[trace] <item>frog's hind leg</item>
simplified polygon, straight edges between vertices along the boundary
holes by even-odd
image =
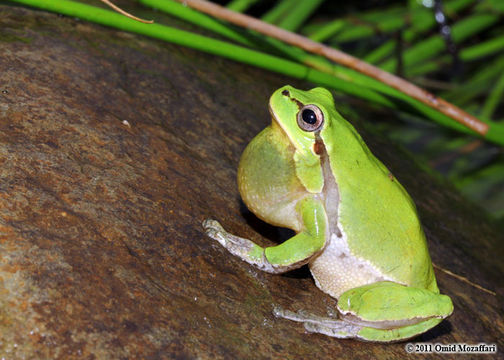
[[[340,319],[325,318],[307,314],[302,312],[295,313],[279,309],[274,310],[275,315],[295,321],[302,322],[308,331],[319,333],[339,338],[355,338],[368,341],[383,342],[399,341],[410,338],[425,332],[439,323],[452,312],[453,306],[449,297],[425,289],[410,287],[387,281],[370,284],[348,290],[341,295],[338,301],[338,308]]]
[[[427,289],[408,286],[389,281],[382,281],[350,289],[339,297],[337,306],[343,320],[363,326],[358,334],[359,338],[371,341],[395,341],[403,339],[407,339],[425,332],[435,326],[452,313],[453,305],[449,297]]]
[[[306,330],[311,333],[319,333],[328,336],[343,339],[347,338],[377,342],[394,342],[409,339],[422,333],[437,325],[443,319],[433,318],[418,323],[398,328],[382,329],[351,323],[345,320],[340,320],[327,317],[322,317],[310,314],[300,311],[296,313],[276,307],[273,312],[275,316],[303,323]]]

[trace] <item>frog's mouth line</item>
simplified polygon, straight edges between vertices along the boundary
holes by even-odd
[[[290,137],[288,132],[284,128],[278,118],[271,106],[271,103],[268,107],[272,122],[276,123],[276,124],[289,139],[291,144],[294,146],[295,143],[291,137]]]
[[[284,128],[282,124],[278,119],[270,104],[269,108],[270,116],[271,114],[272,125],[278,126],[278,127],[286,138],[289,140],[289,145],[291,148],[293,152],[297,150],[298,150],[298,145],[294,138],[293,139],[290,133]]]
[[[273,110],[270,104],[268,107],[268,109],[272,119],[272,121],[276,121],[278,124],[278,121],[276,115]]]

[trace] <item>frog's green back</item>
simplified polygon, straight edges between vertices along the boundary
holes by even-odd
[[[388,279],[404,284],[428,289],[434,292],[438,291],[423,231],[419,222],[414,203],[401,185],[382,163],[375,158],[354,128],[336,111],[331,93],[323,88],[315,88],[308,91],[299,90],[289,86],[285,86],[275,91],[270,100],[270,109],[295,149],[294,159],[297,177],[309,193],[317,193],[323,190],[324,182],[333,180],[324,177],[334,175],[334,180],[338,187],[339,197],[336,214],[329,215],[336,217],[338,225],[346,236],[348,246],[353,255],[368,261],[379,270]],[[297,115],[302,108],[309,104],[317,106],[325,116],[321,133],[305,131],[298,126]],[[330,162],[331,174],[323,174],[321,159],[313,147],[319,135],[322,139]]]
[[[381,162],[373,155],[354,128],[335,110],[333,104],[321,104],[329,114],[329,118],[320,134],[328,152],[331,166],[339,192],[340,200],[338,212],[338,222],[346,234],[353,234],[347,238],[349,247],[354,255],[366,259],[373,259],[373,264],[384,273],[397,281],[408,285],[426,288],[438,292],[423,231],[413,202],[403,187]]]

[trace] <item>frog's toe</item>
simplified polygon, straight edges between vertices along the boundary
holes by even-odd
[[[214,229],[211,229],[207,230],[207,235],[218,242],[223,246],[227,248],[228,248],[230,244],[229,240],[222,231],[221,231]]]
[[[275,317],[279,318],[283,318],[293,320],[295,321],[294,318],[298,318],[296,314],[297,313],[291,312],[293,311],[286,310],[279,306],[280,305],[275,305],[273,308],[273,313]]]
[[[203,221],[202,225],[207,235],[208,236],[213,239],[220,243],[221,245],[226,246],[226,232],[220,224],[220,223],[215,220],[211,219],[207,219]]]
[[[213,219],[205,219],[202,223],[203,228],[207,231],[207,232],[211,230],[218,231],[224,231],[223,227],[221,226],[219,222]]]

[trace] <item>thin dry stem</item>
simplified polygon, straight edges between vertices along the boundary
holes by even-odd
[[[152,20],[145,20],[137,17],[125,11],[119,7],[108,0],[99,0],[101,1],[110,7],[117,12],[127,17],[132,19],[143,23],[150,24],[154,23],[154,21]]]
[[[496,292],[487,289],[477,284],[472,282],[466,278],[462,276],[456,274],[439,266],[433,263],[433,267],[449,275],[478,289],[494,296],[496,296]]]
[[[330,60],[355,70],[380,81],[435,109],[480,134],[485,135],[488,130],[488,125],[482,122],[475,117],[452,104],[413,84],[397,76],[382,70],[357,58],[343,52],[311,40],[305,37],[264,22],[255,18],[229,10],[225,8],[205,0],[175,0],[197,10],[212,16],[277,39],[289,44],[303,49],[309,52],[323,56]]]

